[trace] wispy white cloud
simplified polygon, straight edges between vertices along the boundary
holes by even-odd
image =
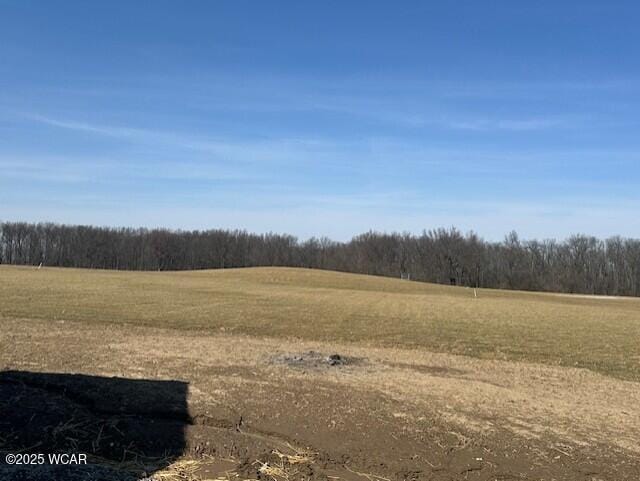
[[[245,169],[237,169],[232,166],[186,160],[166,161],[156,161],[151,165],[147,162],[133,160],[129,158],[99,157],[91,156],[11,155],[2,154],[0,158],[0,169],[5,178],[36,181],[52,184],[61,183],[70,184],[94,183],[115,185],[147,180],[188,181],[203,181],[232,183],[245,182],[257,182],[264,179],[264,175]]]
[[[621,77],[617,78],[595,78],[589,81],[569,78],[552,81],[483,82],[463,83],[452,81],[441,86],[442,96],[450,98],[485,99],[537,99],[553,97],[582,96],[586,93],[598,94],[603,92],[624,95],[638,91],[638,78],[630,77]]]
[[[86,123],[73,121],[60,120],[45,116],[36,114],[22,114],[25,118],[54,127],[71,130],[121,138],[126,138],[147,136],[153,133],[142,129],[125,128],[105,126]]]
[[[498,175],[502,178],[516,177],[526,173],[529,178],[531,166],[537,167],[540,175],[551,172],[568,162],[596,166],[602,162],[617,162],[621,167],[637,160],[640,152],[608,150],[515,150],[477,148],[466,146],[445,148],[432,146],[428,141],[376,137],[347,140],[316,138],[286,138],[249,139],[245,138],[219,139],[176,132],[125,126],[115,126],[29,114],[27,119],[56,128],[117,139],[130,147],[110,157],[92,157],[84,160],[78,154],[65,157],[61,155],[41,164],[68,166],[68,179],[100,174],[99,166],[117,178],[129,175],[135,178],[198,179],[207,180],[276,179],[279,170],[286,169],[289,182],[311,181],[315,175],[322,174],[326,179],[344,177],[375,179],[380,184],[392,182],[397,178],[434,174],[450,176],[456,175],[458,180],[475,175]],[[524,131],[561,125],[566,119],[535,119],[528,120],[448,122],[451,128],[482,131],[493,129]],[[23,168],[20,175],[37,175],[36,170]],[[5,155],[2,160],[12,160]]]
[[[570,120],[565,118],[549,117],[538,117],[536,118],[508,119],[480,119],[458,120],[446,120],[442,121],[443,125],[452,129],[476,131],[531,131],[569,127],[575,127],[578,123],[576,119]]]
[[[3,177],[12,179],[44,181],[50,183],[77,183],[90,181],[92,179],[84,173],[75,168],[68,168],[59,162],[48,163],[42,162],[38,159],[32,159],[28,161],[14,157],[4,158],[0,156],[0,167]]]
[[[249,140],[245,139],[229,140],[219,140],[195,136],[178,132],[97,124],[77,121],[61,120],[41,115],[25,114],[24,117],[43,124],[58,128],[116,138],[127,142],[152,146],[167,146],[187,151],[200,152],[213,155],[220,159],[230,161],[250,164],[256,162],[273,161],[293,161],[299,163],[307,161],[312,153],[317,158],[329,161],[331,154],[338,154],[336,143],[317,139],[301,138],[292,137],[261,140]],[[345,148],[344,143],[338,147]]]

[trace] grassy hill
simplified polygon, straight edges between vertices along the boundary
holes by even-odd
[[[175,272],[134,272],[0,266],[0,318],[70,320],[86,322],[125,323],[183,329],[221,330],[258,336],[279,336],[420,348],[485,358],[520,360],[587,368],[625,379],[640,380],[640,299],[602,298],[480,289],[476,299],[471,289],[335,272],[286,268],[260,268]]]

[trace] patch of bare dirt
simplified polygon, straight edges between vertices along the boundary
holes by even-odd
[[[362,364],[365,359],[342,355],[337,353],[326,354],[311,350],[306,352],[294,353],[286,353],[276,355],[270,358],[270,362],[300,369],[316,369],[337,368]]]
[[[3,451],[51,436],[54,427],[68,419],[86,419],[85,434],[75,435],[76,446],[58,437],[47,443],[64,449],[79,448],[106,459],[121,456],[126,448],[137,454],[124,460],[146,463],[147,475],[175,479],[346,480],[380,481],[395,480],[549,480],[612,481],[640,479],[640,385],[605,377],[584,370],[476,359],[410,350],[365,347],[130,327],[94,326],[68,322],[63,324],[0,319],[0,368],[19,372],[5,375],[0,401],[22,396],[28,400],[16,412],[5,402],[0,447]],[[157,400],[172,381],[188,386],[181,396]],[[102,422],[114,444],[95,443]],[[33,428],[24,429],[28,413],[44,416]],[[164,465],[149,469],[161,448],[166,445]],[[73,382],[49,373],[82,373]],[[48,418],[42,408],[59,403],[55,416]],[[84,377],[100,378],[96,386],[76,380]],[[142,477],[140,464],[134,474]],[[107,381],[115,376],[123,382]]]

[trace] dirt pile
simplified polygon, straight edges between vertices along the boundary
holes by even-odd
[[[365,360],[361,358],[347,356],[336,353],[327,354],[311,350],[306,352],[296,353],[285,353],[276,355],[271,357],[270,362],[277,364],[285,365],[293,368],[306,369],[322,369],[356,365],[361,365]]]

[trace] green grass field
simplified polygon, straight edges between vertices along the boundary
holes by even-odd
[[[183,329],[221,330],[258,336],[281,336],[317,340],[330,340],[405,347],[460,354],[483,358],[528,361],[567,366],[582,367],[627,380],[640,380],[640,299],[613,299],[480,289],[476,299],[471,289],[324,271],[284,268],[262,268],[177,272],[133,272],[0,266],[0,318],[70,320],[92,323],[126,323]]]

